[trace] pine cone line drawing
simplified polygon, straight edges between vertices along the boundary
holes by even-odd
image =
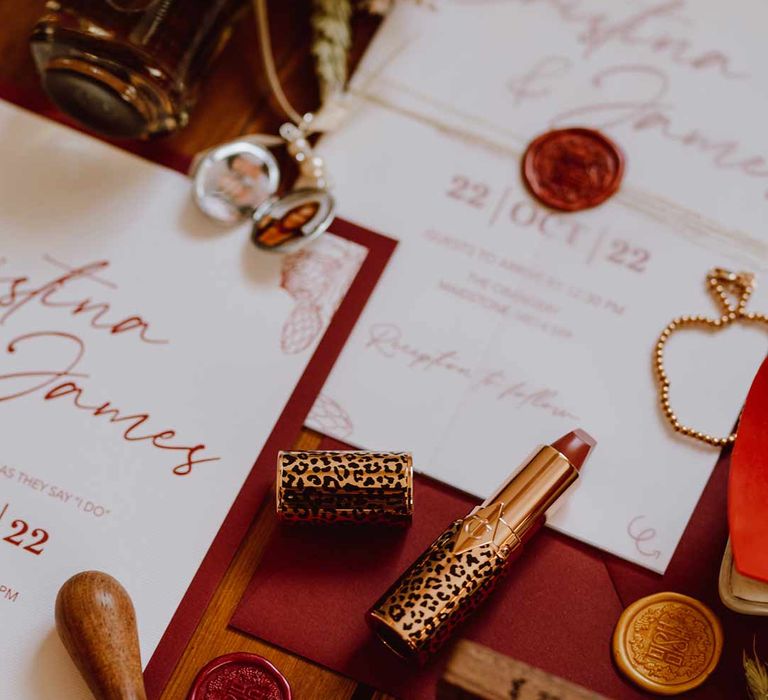
[[[282,351],[287,354],[296,354],[306,351],[322,333],[341,302],[365,257],[365,248],[333,236],[324,236],[313,245],[288,256],[284,259],[281,274],[281,287],[297,302],[284,324],[280,340]]]
[[[307,422],[327,435],[340,439],[348,438],[352,433],[354,428],[350,415],[335,400],[324,394],[320,394],[308,415]]]

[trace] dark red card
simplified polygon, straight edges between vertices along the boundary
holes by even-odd
[[[286,405],[200,567],[145,670],[145,680],[148,696],[154,698],[160,695],[228,567],[254,516],[274,480],[277,451],[293,445],[311,408],[396,246],[396,241],[363,229],[337,218],[329,228],[333,234],[366,246],[368,254]]]
[[[701,688],[686,695],[697,700],[728,700],[746,697],[741,661],[742,649],[751,650],[753,633],[768,646],[768,620],[737,615],[721,605],[717,591],[718,570],[727,537],[726,494],[728,455],[719,461],[668,570],[663,577],[548,530],[542,532],[518,561],[510,576],[459,634],[614,698],[632,700],[647,696],[622,678],[612,663],[610,649],[614,625],[623,608],[639,597],[667,589],[687,593],[707,602],[723,622],[727,638],[723,658],[714,676]],[[438,483],[418,477],[415,492],[415,520],[409,531],[280,527],[268,547],[231,622],[233,626],[349,676],[403,698],[434,698],[435,684],[445,660],[445,652],[422,670],[398,660],[370,636],[362,618],[367,608],[448,523],[467,512],[477,501]],[[340,444],[330,440],[323,447],[340,449]]]

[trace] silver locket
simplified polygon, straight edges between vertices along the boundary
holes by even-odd
[[[288,122],[280,128],[280,138],[263,135],[246,136],[215,147],[198,155],[193,162],[190,172],[193,182],[193,197],[200,210],[215,221],[231,225],[250,218],[253,223],[251,241],[259,248],[267,251],[285,253],[294,252],[319,236],[328,228],[334,216],[335,202],[329,191],[323,159],[314,154],[302,130]],[[277,195],[281,179],[279,166],[269,147],[284,145],[299,167],[300,174],[289,193]]]

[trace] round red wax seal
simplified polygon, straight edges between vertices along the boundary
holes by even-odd
[[[619,147],[605,136],[594,130],[583,128],[569,128],[548,132],[538,137],[528,146],[522,161],[523,178],[531,193],[544,204],[555,209],[567,211],[578,211],[596,206],[606,200],[618,190],[623,175],[624,159]]]
[[[211,661],[200,671],[193,684],[188,700],[229,700],[258,698],[260,700],[291,700],[292,695],[288,682],[272,663],[257,655],[243,652],[238,652],[219,657]]]

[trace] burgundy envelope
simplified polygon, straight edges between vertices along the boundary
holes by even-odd
[[[700,700],[735,700],[746,697],[741,650],[751,651],[754,637],[768,646],[768,620],[731,613],[720,603],[717,591],[718,570],[727,538],[726,497],[728,454],[721,456],[665,577],[660,576],[548,530],[541,533],[517,562],[510,576],[500,584],[491,598],[458,634],[619,700],[649,697],[624,680],[611,661],[611,638],[616,621],[624,607],[641,596],[664,590],[683,592],[707,602],[723,622],[726,641],[722,660],[711,680],[686,696]],[[362,618],[366,610],[410,562],[451,522],[474,506],[477,500],[425,478],[416,478],[414,523],[409,530],[283,526],[277,529],[231,622],[232,626],[308,658],[327,667],[403,698],[434,698],[435,685],[445,661],[445,651],[422,669],[398,660],[371,637]],[[343,450],[344,446],[328,438],[322,448]]]

